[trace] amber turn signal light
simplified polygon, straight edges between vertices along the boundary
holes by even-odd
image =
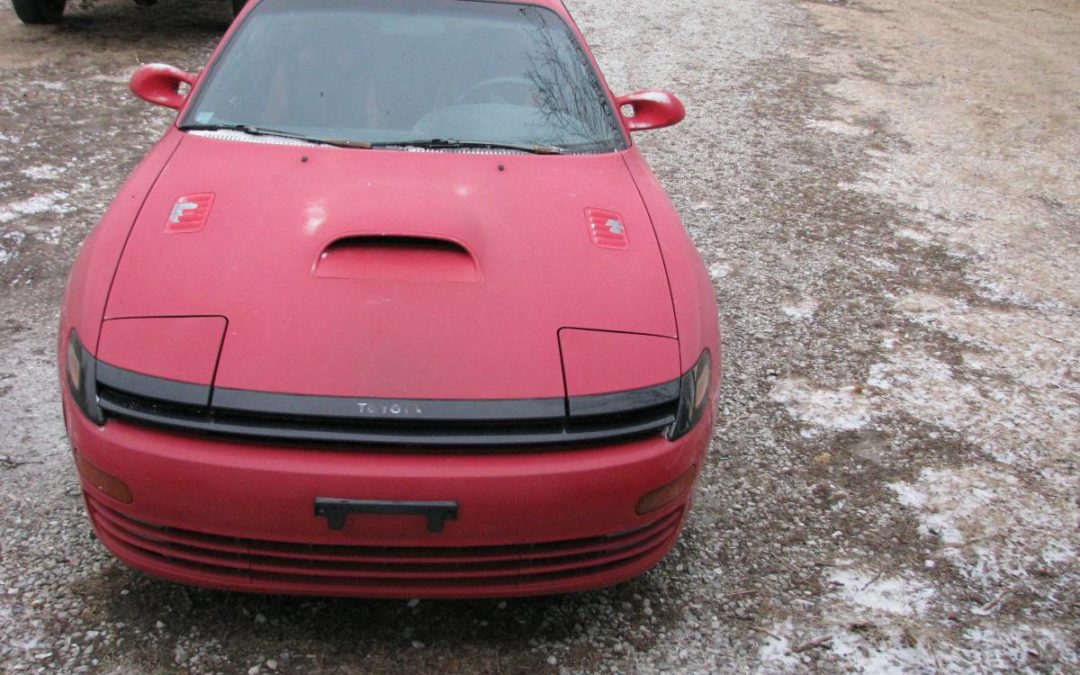
[[[644,515],[670,503],[686,493],[692,486],[696,477],[696,465],[692,465],[689,469],[673,481],[642,496],[637,503],[636,510],[637,515]]]
[[[123,481],[103,471],[86,460],[79,452],[75,450],[74,457],[76,466],[80,476],[92,485],[109,496],[123,503],[131,503],[133,499],[131,491]]]

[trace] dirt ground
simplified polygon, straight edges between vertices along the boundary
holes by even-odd
[[[139,62],[160,61],[198,70],[228,23],[227,3],[189,0],[142,8],[120,0],[100,0],[70,10],[62,27],[19,26],[7,3],[0,5],[0,623],[0,672],[204,673],[313,672],[689,672],[1076,671],[1080,666],[1080,53],[1080,5],[1074,0],[569,0],[614,89],[670,88],[688,104],[685,123],[637,138],[685,219],[715,281],[726,345],[726,377],[713,448],[684,537],[664,563],[638,580],[604,591],[552,598],[465,602],[396,602],[248,596],[186,588],[149,578],[118,563],[90,536],[60,418],[53,353],[59,297],[70,260],[123,179],[172,118],[128,95],[125,80]]]

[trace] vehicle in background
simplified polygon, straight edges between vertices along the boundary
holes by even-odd
[[[68,0],[11,0],[15,14],[23,23],[33,25],[58,23],[62,18]],[[248,0],[229,0],[234,14],[238,14]],[[148,6],[156,4],[157,0],[135,0],[136,4],[143,6]]]

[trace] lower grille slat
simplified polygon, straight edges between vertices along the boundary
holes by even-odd
[[[104,539],[141,557],[208,574],[281,581],[307,585],[378,585],[465,586],[521,584],[571,576],[592,574],[640,561],[671,542],[677,534],[682,514],[681,509],[664,514],[639,529],[606,536],[532,544],[474,547],[381,547],[325,544],[311,545],[225,537],[150,524],[129,518],[91,497],[88,501],[91,516]]]

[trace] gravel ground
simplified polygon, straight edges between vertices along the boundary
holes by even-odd
[[[1080,446],[1080,62],[1080,6],[1067,0],[900,1],[692,0],[573,0],[570,4],[615,90],[664,86],[681,94],[690,112],[684,125],[638,137],[697,242],[715,281],[726,339],[726,379],[715,442],[684,537],[664,564],[638,580],[604,591],[552,598],[466,602],[393,602],[247,596],[186,588],[146,577],[116,562],[90,537],[60,419],[53,355],[57,309],[64,276],[79,243],[170,116],[129,97],[125,80],[140,60],[200,68],[228,21],[226,3],[167,2],[149,9],[103,0],[70,11],[64,27],[19,27],[6,3],[0,9],[0,415],[0,672],[550,672],[1074,670],[1080,667],[1078,450]]]

